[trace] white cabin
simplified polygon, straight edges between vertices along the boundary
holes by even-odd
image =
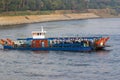
[[[46,31],[43,30],[43,27],[41,27],[41,31],[32,31],[32,35],[33,39],[41,39],[45,38]]]

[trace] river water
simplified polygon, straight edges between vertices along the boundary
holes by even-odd
[[[12,26],[8,26],[0,27],[0,39],[10,38],[14,40],[17,38],[20,38],[31,37],[31,32],[35,30],[40,30],[42,25],[44,28],[47,32],[47,33],[46,37],[71,36],[110,36],[110,40],[106,43],[112,47],[105,48],[105,50],[98,51],[94,52],[77,52],[57,51],[34,51],[36,52],[30,51],[6,50],[0,49],[0,80],[119,80],[120,78],[120,27],[120,19],[118,18],[106,18],[104,19],[98,19],[78,20],[67,21],[49,22],[42,23],[28,24]]]

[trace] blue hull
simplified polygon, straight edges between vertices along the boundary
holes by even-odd
[[[33,31],[32,34],[32,38],[20,38],[15,41],[11,41],[13,40],[6,38],[8,39],[3,40],[5,39],[0,39],[0,44],[2,44],[4,48],[4,49],[15,50],[25,50],[40,51],[91,51],[104,48],[106,42],[109,38],[110,37],[105,38],[99,37],[59,37],[49,38],[45,38],[45,33],[47,32],[42,30],[44,29],[42,27],[41,31]]]
[[[92,51],[94,49],[91,47],[83,47],[69,48],[29,48],[31,47],[27,48],[16,48],[9,46],[4,46],[4,49],[15,50],[25,50],[38,51]]]
[[[12,44],[11,42],[11,44],[9,43],[10,41],[6,44],[3,45],[4,49],[15,50],[24,50],[39,51],[92,51],[100,49],[102,49],[106,46],[105,45],[102,41],[101,43],[101,40],[104,39],[104,40],[108,38],[93,37],[84,37],[86,38],[82,37],[83,38],[79,37],[78,38],[74,37],[67,37],[65,38],[51,38],[37,39],[29,38],[21,39],[17,39],[17,41]],[[96,44],[96,41],[100,43]],[[102,46],[101,44],[102,43]]]

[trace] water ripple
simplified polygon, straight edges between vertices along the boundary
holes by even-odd
[[[15,39],[19,37],[27,37],[25,36],[31,37],[31,31],[41,29],[40,25],[45,25],[45,30],[48,31],[47,37],[53,36],[57,37],[59,36],[63,36],[63,34],[77,35],[78,34],[81,36],[109,36],[110,40],[106,43],[112,46],[104,49],[106,50],[83,53],[85,52],[76,52],[56,51],[22,51],[6,50],[0,49],[0,76],[1,80],[119,80],[120,70],[119,72],[120,66],[120,53],[119,55],[120,49],[120,26],[119,28],[120,22],[119,24],[120,19],[112,18],[110,19],[97,19],[79,20],[71,21],[51,22],[41,23],[25,25],[21,25],[14,27],[8,29],[3,27],[0,30],[0,38],[8,38]]]

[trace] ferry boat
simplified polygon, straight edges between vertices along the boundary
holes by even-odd
[[[108,41],[109,37],[57,37],[47,38],[45,37],[46,33],[47,32],[43,30],[43,26],[41,30],[42,31],[33,31],[32,34],[32,38],[18,38],[18,39],[14,41],[10,39],[6,38],[8,39],[2,39],[0,40],[0,44],[2,45],[4,49],[17,50],[30,50],[34,51],[38,50],[43,51],[89,51],[98,50],[102,49],[106,47],[106,42]]]

